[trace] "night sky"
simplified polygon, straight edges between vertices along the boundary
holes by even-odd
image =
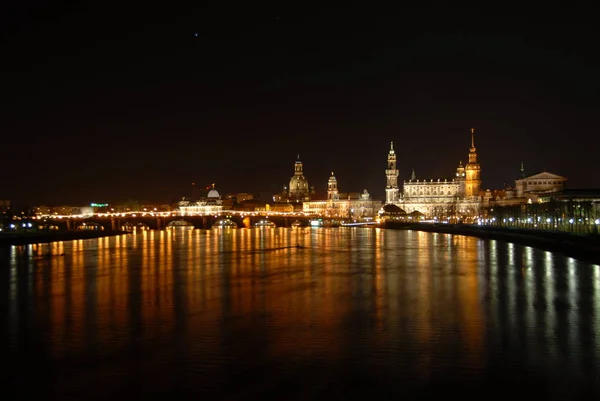
[[[364,9],[313,9],[296,2],[280,9],[241,9],[231,2],[226,8],[164,9],[111,7],[106,3],[81,1],[74,5],[46,5],[10,0],[2,18],[0,94],[3,98],[0,125],[3,159],[0,198],[28,204],[85,204],[91,202],[118,202],[134,199],[165,203],[190,193],[191,182],[202,188],[214,182],[222,192],[275,192],[290,180],[296,155],[300,154],[309,182],[323,192],[330,171],[335,171],[341,192],[367,190],[377,198],[384,198],[386,156],[391,139],[395,142],[401,178],[408,179],[414,166],[418,178],[451,178],[459,161],[467,162],[470,128],[474,126],[484,188],[499,188],[517,178],[521,159],[528,173],[545,170],[569,177],[569,188],[600,188],[598,117],[600,108],[600,62],[593,10],[544,10],[518,16],[514,10],[479,11],[454,9]]]

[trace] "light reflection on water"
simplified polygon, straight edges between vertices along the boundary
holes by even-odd
[[[265,395],[280,399],[359,399],[366,395],[446,395],[455,391],[480,397],[484,390],[493,395],[509,396],[516,386],[534,387],[542,395],[576,397],[598,391],[600,368],[600,267],[528,247],[447,234],[355,228],[319,229],[274,229],[204,230],[176,229],[140,232],[124,236],[0,249],[1,345],[14,369],[7,381],[14,394],[51,394],[57,398],[129,398],[162,391],[166,395],[206,394],[219,399],[254,399]],[[17,367],[28,370],[28,380],[36,380],[36,387],[26,386]]]

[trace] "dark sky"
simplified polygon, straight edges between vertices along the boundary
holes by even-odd
[[[302,158],[309,183],[324,189],[330,170],[336,173],[341,191],[361,191],[365,188],[380,199],[384,194],[386,156],[391,139],[396,144],[401,178],[408,178],[413,167],[420,178],[451,177],[459,160],[466,161],[470,142],[469,129],[474,126],[484,188],[499,188],[515,179],[521,159],[530,174],[544,169],[568,177],[569,188],[600,187],[598,118],[600,109],[600,65],[593,9],[550,9],[516,15],[514,10],[481,11],[443,8],[379,9],[314,9],[295,2],[280,9],[236,8],[234,2],[223,8],[127,8],[106,3],[79,1],[76,5],[11,1],[2,16],[0,95],[3,99],[0,123],[3,175],[0,198],[35,204],[77,204],[134,199],[164,202],[189,194],[192,181],[203,187],[213,182],[224,192],[276,191],[289,181],[297,152]]]

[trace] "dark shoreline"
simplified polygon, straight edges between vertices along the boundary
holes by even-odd
[[[41,232],[27,233],[9,234],[5,233],[0,235],[0,247],[6,247],[16,245],[24,245],[40,243],[48,243],[52,242],[89,239],[128,234],[127,232],[119,231],[61,231],[59,232]]]
[[[451,234],[472,236],[480,238],[497,240],[519,244],[561,253],[571,257],[594,263],[600,263],[600,235],[584,235],[559,232],[484,226],[440,224],[388,222],[383,225],[389,229],[402,229]]]

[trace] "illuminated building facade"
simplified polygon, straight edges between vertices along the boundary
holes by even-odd
[[[311,199],[311,195],[314,195],[314,187],[309,187],[308,181],[303,173],[303,165],[298,154],[294,167],[294,174],[290,179],[288,187],[284,187],[282,192],[273,196],[273,200],[276,202],[293,202],[298,203],[308,201]]]
[[[338,183],[333,171],[327,183],[327,200],[309,201],[303,203],[303,212],[320,216],[336,218],[362,219],[375,217],[382,205],[381,201],[373,199],[366,189],[361,193],[340,193],[338,189]]]
[[[540,196],[549,193],[562,191],[568,178],[544,171],[542,172],[515,180],[516,192],[517,197],[522,198],[526,197],[536,199]]]
[[[89,206],[69,206],[65,205],[61,206],[51,206],[41,205],[33,207],[33,211],[35,215],[42,216],[73,216],[90,215],[94,213],[93,207]]]
[[[208,193],[206,197],[197,201],[185,200],[185,199],[179,202],[179,212],[182,216],[189,215],[208,215],[218,213],[223,210],[223,202],[219,193],[214,187],[213,183],[212,188]]]
[[[556,174],[545,171],[529,175],[525,174],[523,163],[521,163],[520,173],[519,178],[516,178],[514,187],[507,186],[504,190],[493,190],[487,189],[483,195],[483,204],[486,207],[501,206],[508,206],[535,202],[539,202],[550,194],[558,193],[564,190],[567,178]]]
[[[477,159],[477,155],[474,140],[474,129],[471,129],[471,145],[468,158],[469,162],[465,167],[460,161],[453,179],[437,179],[421,180],[417,179],[414,169],[409,180],[403,182],[403,189],[401,193],[398,184],[399,172],[397,168],[397,158],[392,142],[388,156],[386,174],[387,183],[386,188],[386,204],[396,205],[409,214],[416,211],[421,213],[429,218],[438,217],[442,219],[459,216],[470,217],[479,215],[481,200],[480,194],[481,180],[481,169]]]

